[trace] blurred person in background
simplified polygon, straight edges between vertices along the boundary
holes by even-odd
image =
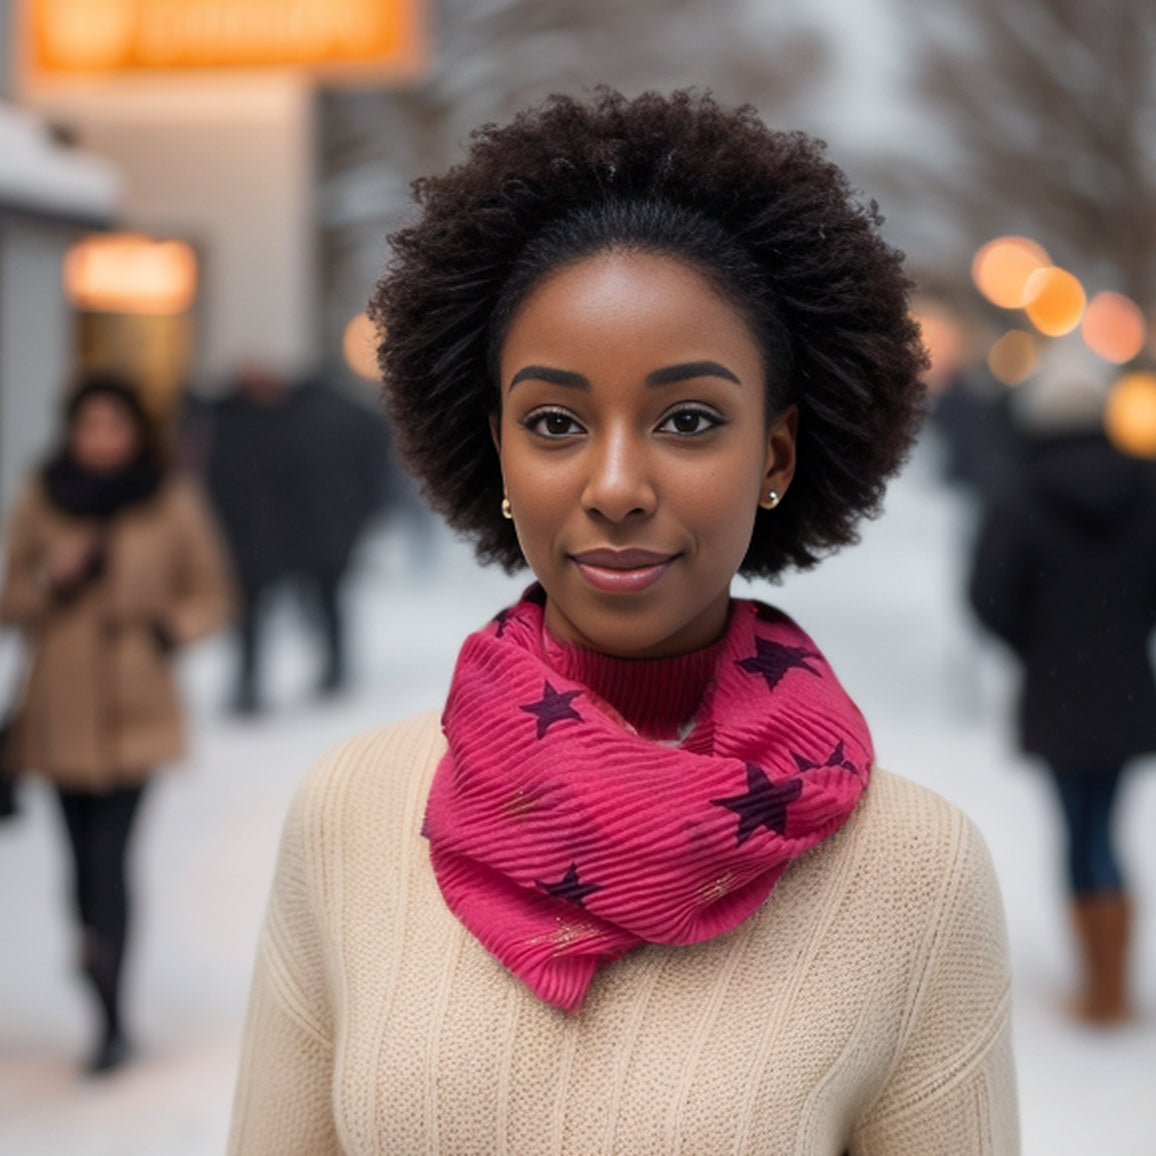
[[[943,470],[947,481],[962,488],[982,509],[1005,484],[1013,454],[1014,430],[1008,388],[994,378],[982,363],[959,367],[933,396],[929,422],[945,447]]]
[[[729,596],[734,573],[771,577],[849,542],[907,453],[923,414],[922,353],[900,260],[817,144],[691,93],[630,99],[604,89],[584,102],[556,96],[505,126],[481,129],[460,166],[417,183],[421,216],[393,239],[395,259],[371,303],[391,414],[402,450],[432,502],[489,562],[533,570],[538,582],[463,645],[445,707],[350,742],[314,769],[291,808],[256,966],[234,1109],[231,1153],[698,1152],[1017,1153],[1016,1095],[1008,1026],[1010,978],[999,890],[981,836],[948,802],[875,766],[869,729],[812,640],[774,607]]]
[[[241,367],[228,394],[211,404],[204,453],[206,487],[225,537],[238,585],[237,666],[231,707],[243,715],[260,710],[259,675],[260,628],[269,593],[291,572],[294,562],[294,509],[296,498],[291,460],[288,403],[289,386],[281,376],[255,363]]]
[[[324,662],[317,688],[321,695],[335,694],[347,685],[348,671],[342,588],[355,548],[373,515],[384,506],[388,465],[388,440],[382,416],[344,395],[317,373],[295,386],[265,367],[252,363],[242,368],[231,393],[210,407],[204,454],[207,484],[227,538],[241,589],[241,611],[238,626],[238,665],[232,707],[242,715],[262,710],[261,656],[271,596],[286,580],[294,580],[319,623]]]
[[[1101,430],[1108,367],[1074,342],[1057,342],[1043,361],[1037,377],[1017,390],[1018,414],[1023,427],[1015,473],[991,504],[977,542],[970,581],[970,601],[981,622],[1012,649],[1023,670],[1018,715],[1020,744],[1025,752],[1045,760],[1066,827],[1068,888],[1083,983],[1071,1009],[1082,1020],[1107,1027],[1128,1020],[1127,963],[1133,913],[1112,830],[1123,769],[1133,759],[1156,751],[1156,686],[1148,649],[1156,618],[1156,468],[1151,462],[1117,453]]]
[[[73,858],[75,913],[81,932],[81,965],[100,1006],[100,1030],[87,1067],[96,1074],[121,1066],[133,1051],[122,1018],[121,978],[128,940],[130,905],[125,860],[143,792],[159,766],[180,758],[185,750],[182,715],[172,670],[176,650],[218,628],[228,616],[230,593],[223,553],[203,503],[192,487],[169,472],[156,430],[134,387],[117,376],[91,373],[68,398],[63,445],[28,484],[13,510],[6,540],[6,570],[0,598],[0,621],[21,627],[30,665],[9,754],[14,765],[40,774],[55,785]]]

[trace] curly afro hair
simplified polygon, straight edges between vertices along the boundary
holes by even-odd
[[[789,567],[805,568],[855,538],[859,519],[879,513],[886,481],[901,467],[923,416],[925,356],[906,302],[911,285],[902,269],[902,256],[880,239],[878,207],[857,202],[842,171],[823,157],[824,145],[803,134],[770,131],[749,106],[732,111],[691,90],[632,98],[601,88],[587,102],[556,95],[504,125],[476,130],[466,159],[445,174],[414,182],[421,217],[391,238],[395,259],[376,289],[368,310],[380,333],[379,361],[401,452],[434,508],[475,543],[479,557],[513,571],[525,565],[511,522],[501,517],[502,481],[489,423],[501,404],[495,363],[509,324],[529,292],[549,273],[590,255],[613,250],[648,251],[683,259],[703,273],[746,317],[765,354],[769,420],[791,403],[799,407],[797,469],[787,498],[773,511],[760,509],[740,574],[773,578]]]

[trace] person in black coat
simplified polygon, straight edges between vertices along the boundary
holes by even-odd
[[[205,439],[207,485],[229,543],[242,596],[239,630],[239,662],[233,706],[243,714],[261,709],[259,658],[262,625],[270,593],[286,578],[298,579],[316,606],[324,643],[325,662],[318,689],[325,694],[341,689],[346,679],[345,639],[341,609],[341,585],[354,548],[372,515],[385,503],[389,440],[383,418],[374,410],[357,403],[315,375],[294,386],[260,366],[250,365],[239,371],[232,392],[213,404]]]
[[[239,659],[233,705],[241,713],[258,710],[258,658],[261,618],[269,590],[296,568],[295,503],[288,388],[279,377],[255,365],[241,369],[230,393],[211,404],[204,465],[206,485],[228,544],[241,597],[238,624]]]
[[[339,690],[346,682],[346,660],[341,589],[354,549],[372,518],[387,502],[389,446],[387,427],[380,414],[331,386],[319,375],[313,375],[291,390],[288,406],[291,455],[298,481],[296,493],[299,515],[298,568],[306,584],[312,588],[325,641],[325,666],[319,688],[324,694]]]
[[[1112,837],[1114,805],[1123,768],[1133,758],[1156,751],[1156,684],[1149,655],[1149,640],[1156,623],[1156,472],[1153,463],[1120,455],[1101,433],[1068,430],[1023,437],[1013,480],[991,503],[978,539],[969,589],[971,603],[982,623],[1011,647],[1024,669],[1018,719],[1022,749],[1045,760],[1051,771],[1067,825],[1069,878],[1075,927],[1084,962],[1085,986],[1073,1010],[1083,1019],[1107,1025],[1127,1018],[1125,973],[1130,914],[1125,882]]]

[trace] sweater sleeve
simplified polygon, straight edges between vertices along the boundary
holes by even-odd
[[[323,1156],[341,1152],[335,1129],[332,1094],[333,1026],[326,963],[326,939],[318,902],[320,833],[311,799],[319,797],[318,781],[326,769],[327,759],[309,777],[295,798],[284,827],[271,896],[259,944],[244,1033],[228,1149],[230,1156]]]
[[[977,830],[964,820],[958,850],[949,869],[942,902],[928,929],[928,950],[916,976],[907,1023],[885,1088],[854,1132],[850,1156],[1014,1156],[1020,1151],[1017,1098],[1010,1032],[1010,970],[1001,897],[988,850]]]

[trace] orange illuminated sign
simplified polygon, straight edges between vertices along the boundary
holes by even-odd
[[[416,73],[422,61],[421,0],[25,0],[23,23],[31,73],[45,79],[153,73],[194,69],[299,67],[327,69],[350,67],[406,75]]]

